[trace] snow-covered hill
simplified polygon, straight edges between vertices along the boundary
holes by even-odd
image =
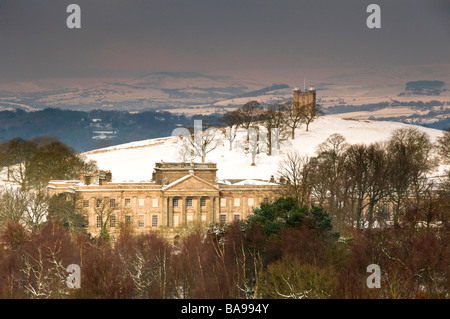
[[[270,179],[271,175],[276,175],[279,166],[279,162],[284,153],[295,150],[302,154],[311,156],[315,153],[317,146],[328,138],[332,133],[338,133],[342,135],[352,144],[363,143],[367,144],[388,139],[394,129],[408,127],[414,127],[428,134],[433,141],[444,133],[438,130],[394,122],[346,120],[330,116],[324,116],[311,123],[307,133],[304,126],[297,129],[295,141],[290,139],[282,142],[279,154],[268,156],[262,152],[256,156],[256,166],[251,166],[251,154],[245,154],[243,145],[246,137],[244,130],[239,132],[234,144],[234,149],[230,152],[228,142],[224,137],[220,145],[206,156],[206,162],[216,162],[218,169],[217,176],[221,179]],[[83,154],[89,159],[97,161],[99,168],[105,170],[112,170],[113,181],[141,181],[150,180],[155,162],[163,161],[168,162],[181,160],[180,151],[181,143],[178,137],[167,137],[134,142],[92,151]],[[199,157],[196,161],[200,161]]]

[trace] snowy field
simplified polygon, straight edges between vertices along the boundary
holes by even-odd
[[[280,153],[271,156],[261,153],[256,156],[256,166],[251,166],[251,154],[245,154],[243,146],[246,136],[244,131],[239,132],[232,151],[229,150],[229,142],[224,138],[220,138],[220,144],[217,148],[206,155],[206,162],[216,162],[218,168],[217,175],[219,179],[260,179],[269,180],[272,175],[277,175],[280,160],[285,152],[296,151],[303,155],[313,156],[318,145],[327,139],[331,134],[338,133],[344,136],[350,144],[364,143],[369,144],[374,142],[387,140],[396,128],[415,127],[421,131],[426,132],[433,141],[444,133],[439,130],[394,122],[376,121],[363,121],[347,120],[330,116],[325,116],[310,124],[309,132],[305,132],[305,125],[296,130],[296,137],[294,141],[290,139],[281,143]],[[134,142],[92,151],[83,154],[88,158],[97,161],[99,168],[105,170],[111,170],[114,182],[125,181],[150,181],[155,162],[166,162],[181,161],[180,151],[181,143],[177,137],[167,137]],[[196,158],[195,162],[201,162],[200,158]],[[440,167],[442,172],[444,167]]]

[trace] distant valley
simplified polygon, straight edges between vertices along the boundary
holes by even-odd
[[[283,77],[269,79],[255,76],[251,77],[218,76],[189,72],[158,72],[131,78],[48,79],[27,83],[12,83],[0,85],[0,141],[5,141],[14,137],[21,137],[27,139],[45,135],[57,137],[81,152],[117,144],[169,135],[175,127],[192,125],[192,116],[213,124],[218,124],[218,119],[226,112],[239,107],[251,100],[257,100],[263,105],[291,100],[293,88],[298,85],[302,90],[314,85],[317,92],[318,106],[324,114],[346,119],[395,121],[442,129],[450,128],[450,79],[444,75],[428,78],[425,72],[406,76],[391,76],[353,73],[348,75],[331,76],[326,74],[317,74],[316,78],[294,82],[295,74],[290,74],[283,81]]]

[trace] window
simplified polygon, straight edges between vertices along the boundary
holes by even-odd
[[[226,221],[226,214],[221,214],[220,216],[220,220],[218,220],[222,223],[225,223]]]
[[[84,208],[88,208],[89,206],[89,200],[83,200],[83,206]]]
[[[138,215],[138,227],[144,227],[144,216],[145,215],[142,214]]]
[[[144,207],[145,203],[145,199],[141,198],[138,200],[138,203],[139,207]]]
[[[237,221],[241,220],[240,219],[240,215],[239,214],[235,214],[234,216],[234,220]]]
[[[101,221],[102,221],[100,216],[97,216],[96,223],[96,227],[99,228],[101,227]]]
[[[130,215],[126,215],[125,218],[125,224],[128,226],[132,225],[131,224],[131,217]]]
[[[206,205],[206,198],[201,198],[200,202],[201,206],[201,207],[205,207]]]
[[[206,222],[206,216],[207,218],[206,214],[202,214],[201,216],[201,220],[202,222]]]
[[[248,205],[249,207],[253,207],[254,205],[254,198],[248,198]]]
[[[193,220],[193,214],[187,214],[186,218],[187,222],[192,222]]]
[[[193,198],[187,198],[186,204],[187,202],[187,207],[192,207],[193,202],[192,199]]]
[[[131,199],[129,198],[125,198],[125,207],[131,207]]]
[[[263,202],[265,203],[269,203],[269,198],[268,197],[264,197]]]
[[[110,207],[115,207],[116,206],[115,199],[110,199]]]
[[[240,198],[234,198],[234,206],[236,207],[240,206]]]
[[[101,199],[97,199],[96,204],[97,208],[101,207],[102,201]]]
[[[158,227],[158,215],[152,215],[152,227]]]
[[[115,215],[111,215],[110,218],[110,227],[116,227],[116,217]]]
[[[158,207],[158,198],[153,198],[152,201],[152,206],[154,207]]]
[[[173,207],[178,207],[178,198],[173,198]]]
[[[173,225],[174,227],[178,227],[179,225],[179,217],[178,215],[174,215],[173,218]]]
[[[222,207],[226,207],[226,198],[220,198],[220,206]]]

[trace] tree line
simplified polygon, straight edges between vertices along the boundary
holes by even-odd
[[[259,298],[284,299],[364,298],[449,298],[449,221],[447,216],[438,228],[427,228],[419,225],[407,215],[403,214],[397,227],[374,230],[356,231],[345,237],[334,230],[331,216],[323,208],[316,206],[300,206],[294,197],[280,197],[272,203],[262,203],[247,220],[237,221],[230,224],[212,223],[206,228],[192,228],[187,234],[173,242],[166,240],[160,233],[134,234],[132,228],[122,222],[118,238],[114,243],[101,239],[93,239],[81,232],[73,231],[57,219],[51,218],[40,228],[31,232],[18,223],[8,223],[0,235],[3,248],[0,252],[0,298],[108,298],[192,299],[203,298],[252,299]],[[367,266],[375,263],[381,267],[381,288],[371,289],[366,286]],[[80,288],[72,289],[67,286],[67,267],[70,263],[80,265]]]
[[[333,134],[317,148],[316,155],[311,157],[303,156],[296,152],[291,152],[285,155],[280,164],[279,173],[281,179],[286,185],[287,192],[296,198],[301,205],[308,205],[312,202],[327,209],[332,216],[336,227],[341,230],[350,227],[360,229],[366,227],[370,228],[384,226],[389,222],[398,223],[401,214],[421,206],[415,217],[426,222],[430,226],[437,215],[448,214],[448,206],[441,207],[441,199],[448,196],[448,173],[436,171],[438,164],[449,163],[450,134],[448,130],[434,145],[427,134],[414,128],[396,129],[386,142],[381,143],[349,145],[341,134]]]
[[[261,105],[258,101],[254,100],[246,103],[241,107],[233,111],[227,112],[218,120],[223,123],[225,127],[224,133],[229,141],[230,151],[232,148],[232,144],[236,135],[237,129],[242,128],[248,131],[253,126],[259,124],[266,128],[269,135],[272,129],[278,129],[280,136],[287,137],[288,133],[290,138],[295,139],[295,130],[304,124],[307,132],[309,129],[309,124],[322,114],[320,113],[315,105],[308,105],[297,108],[294,102],[290,101],[283,103],[279,103],[269,104],[265,106]],[[268,137],[266,142],[270,143],[270,138]]]
[[[209,122],[196,128],[195,124],[186,128],[175,129],[171,135],[180,136],[180,144],[179,156],[180,160],[186,162],[199,157],[205,163],[207,154],[216,149],[222,142],[222,138],[228,142],[229,146],[229,150],[233,150],[237,135],[239,130],[245,130],[246,136],[244,151],[252,154],[252,161],[251,165],[255,165],[256,155],[263,151],[269,156],[273,155],[272,151],[275,146],[274,140],[278,149],[281,145],[278,143],[289,138],[295,139],[295,132],[303,123],[307,132],[309,129],[309,125],[318,117],[322,114],[315,105],[305,105],[301,107],[297,107],[292,101],[263,105],[255,100],[246,103],[241,107],[226,113],[218,119],[219,125]],[[265,131],[265,135],[260,134],[261,127]]]
[[[0,187],[0,229],[4,228],[8,222],[18,222],[30,230],[38,229],[47,219],[52,200],[47,195],[47,187],[50,180],[61,180],[80,179],[80,171],[98,174],[98,169],[96,163],[88,160],[79,154],[72,148],[52,137],[42,137],[28,140],[16,138],[0,144],[0,179],[2,183]]]

